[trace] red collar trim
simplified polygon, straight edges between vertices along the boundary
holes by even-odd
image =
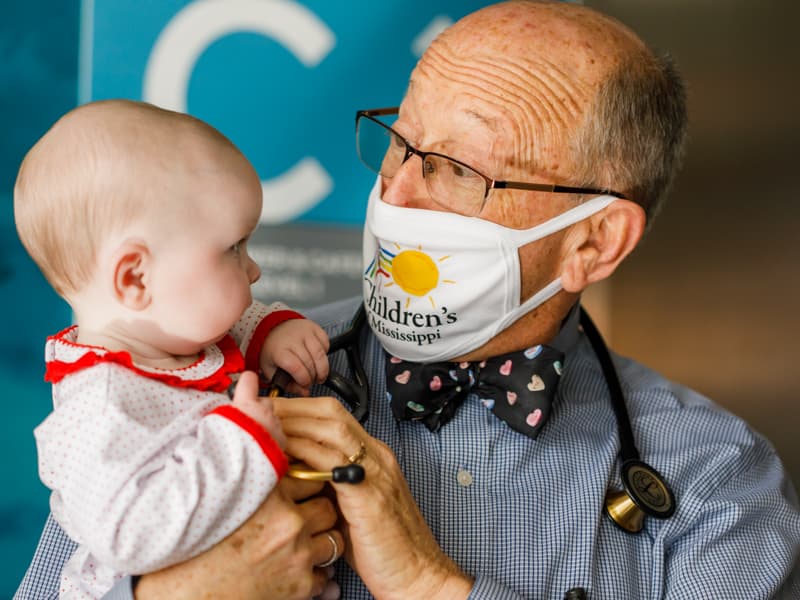
[[[226,392],[232,381],[230,375],[244,371],[244,359],[233,338],[227,335],[204,351],[196,362],[185,368],[173,370],[165,370],[149,369],[135,365],[128,351],[112,352],[100,347],[79,344],[74,341],[77,337],[77,326],[73,326],[47,339],[45,380],[52,383],[57,383],[69,375],[102,363],[111,363],[120,365],[144,377],[162,382],[173,387],[197,389],[203,391]]]

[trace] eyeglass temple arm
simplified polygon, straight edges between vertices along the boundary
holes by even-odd
[[[590,188],[567,186],[552,184],[543,184],[516,182],[498,181],[493,181],[491,187],[495,189],[501,189],[505,188],[514,189],[521,189],[533,191],[540,191],[562,193],[585,194],[595,194],[610,195],[622,199],[627,199],[624,195],[615,191],[595,188]]]
[[[370,109],[364,110],[360,110],[356,112],[356,120],[362,115],[370,117],[379,116],[383,116],[395,114],[399,113],[399,107],[387,107],[385,108]]]

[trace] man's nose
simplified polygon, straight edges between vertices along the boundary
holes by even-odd
[[[400,167],[392,178],[383,177],[383,186],[382,197],[383,201],[396,206],[412,208],[430,208],[431,201],[422,172],[421,158],[413,153]]]

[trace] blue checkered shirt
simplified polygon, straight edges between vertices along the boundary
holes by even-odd
[[[475,397],[468,397],[452,421],[435,433],[416,423],[395,421],[385,397],[384,352],[367,327],[361,337],[362,355],[371,386],[370,416],[365,428],[393,448],[415,498],[442,549],[476,581],[470,599],[562,599],[567,589],[583,587],[589,599],[800,599],[800,515],[796,495],[772,446],[742,421],[700,396],[623,357],[614,357],[628,405],[635,439],[643,460],[659,470],[676,494],[677,510],[669,520],[645,519],[644,531],[634,536],[621,530],[602,512],[606,490],[620,488],[617,428],[603,374],[589,343],[578,329],[573,315],[554,344],[568,353],[551,417],[535,441],[516,433],[489,412]],[[30,568],[16,598],[56,598],[60,568],[75,547],[56,524],[49,520]],[[344,330],[357,304],[348,300],[309,314],[334,335]],[[355,573],[340,559],[336,568],[344,599],[372,598]],[[107,598],[132,598],[129,578],[116,585]],[[332,359],[333,369],[348,374],[343,355]]]

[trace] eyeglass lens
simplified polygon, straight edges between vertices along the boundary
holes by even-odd
[[[421,153],[423,157],[422,172],[431,198],[441,205],[459,213],[472,216],[480,213],[486,193],[486,181],[482,176],[470,168],[442,155]],[[368,168],[388,178],[394,177],[405,161],[410,149],[414,153],[419,153],[409,147],[403,138],[391,130],[368,118],[363,117],[359,119],[357,133],[357,148],[360,159]]]

